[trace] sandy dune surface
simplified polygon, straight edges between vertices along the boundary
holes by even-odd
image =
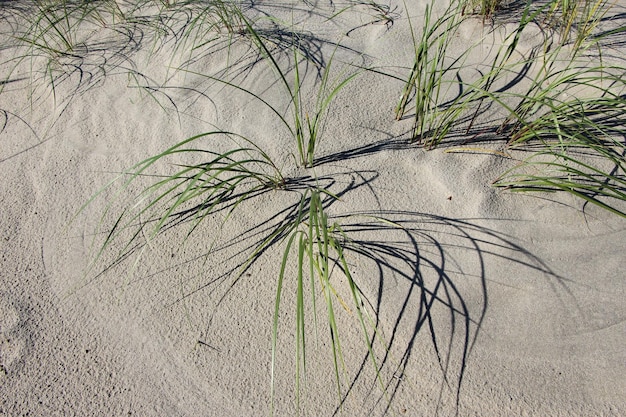
[[[345,255],[377,330],[373,350],[379,377],[365,343],[347,281],[338,264],[331,271],[338,295],[333,300],[345,366],[341,368],[341,395],[337,390],[326,307],[318,284],[316,307],[305,290],[307,367],[300,407],[303,415],[617,416],[626,414],[626,281],[625,277],[626,223],[623,218],[566,193],[515,193],[490,186],[517,158],[501,139],[476,134],[472,143],[453,137],[431,150],[409,141],[413,113],[397,122],[393,114],[415,56],[408,17],[416,34],[420,33],[426,2],[385,2],[387,22],[370,2],[245,2],[243,8],[293,83],[293,48],[298,47],[304,103],[313,115],[319,84],[330,61],[332,81],[359,72],[335,97],[324,120],[313,169],[297,165],[295,140],[265,100],[288,118],[290,101],[278,76],[242,28],[211,34],[216,39],[194,50],[173,35],[156,35],[141,24],[85,28],[81,59],[65,56],[53,62],[23,46],[0,49],[3,81],[0,97],[0,193],[2,205],[0,220],[0,414],[10,416],[254,416],[270,414],[273,322],[277,285],[286,239],[273,243],[239,277],[238,273],[256,245],[295,208],[305,187],[320,186],[339,198],[325,197],[326,212],[356,243]],[[194,135],[219,129],[243,135],[266,153],[291,183],[283,189],[265,190],[244,201],[224,224],[225,211],[207,217],[188,238],[189,223],[181,222],[151,239],[147,229],[120,263],[117,255],[135,229],[123,233],[91,264],[107,234],[132,195],[157,177],[143,177],[120,194],[110,188],[80,211],[89,198],[125,169]],[[296,415],[296,249],[288,262],[278,323],[274,404],[274,415]],[[449,53],[454,57],[473,45],[466,67],[478,68],[492,57],[520,13],[510,10],[492,22],[468,17],[453,36]],[[0,25],[7,46],[16,32],[18,2],[3,2]],[[529,27],[520,41],[520,53],[531,50],[543,38],[540,26]],[[172,173],[173,163],[199,163],[202,153],[157,164],[151,174]],[[223,152],[233,143],[208,136],[193,146]],[[623,42],[616,38],[605,58],[624,65]],[[617,3],[604,24],[625,25],[623,2]],[[258,98],[215,79],[222,79],[255,93]],[[486,110],[480,123],[499,117]],[[525,78],[510,88],[523,90]]]

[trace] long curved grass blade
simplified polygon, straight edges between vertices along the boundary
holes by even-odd
[[[503,174],[500,178],[495,181],[494,185],[498,187],[505,187],[513,191],[523,191],[527,192],[538,191],[564,191],[609,211],[622,217],[626,217],[626,213],[605,201],[608,197],[626,202],[626,180],[624,176],[617,176],[599,169],[574,158],[564,155],[559,155],[557,160],[552,162],[538,161],[533,159],[543,154],[539,154]],[[535,169],[539,170],[537,174],[515,173],[520,170],[531,170]]]
[[[270,380],[271,386],[271,396],[270,415],[274,414],[275,379],[276,359],[278,332],[278,324],[281,298],[286,268],[291,248],[296,237],[298,237],[298,233],[294,233],[288,238],[285,248],[281,264],[280,272],[278,278],[275,304],[273,320],[272,341],[271,372],[271,376]],[[300,240],[300,244],[302,244],[302,240]]]
[[[153,176],[147,172],[158,163],[173,157],[207,155],[207,161],[194,165],[179,165],[180,169],[173,174],[156,177],[160,179],[142,190],[119,216],[95,255],[92,263],[97,262],[104,251],[120,233],[130,227],[136,227],[142,231],[149,222],[153,222],[146,237],[148,242],[157,236],[166,225],[191,213],[193,221],[188,233],[187,237],[195,230],[200,222],[222,206],[228,210],[223,222],[226,222],[239,204],[264,189],[279,188],[284,184],[284,179],[268,155],[246,138],[226,131],[214,131],[193,136],[167,149],[159,154],[143,160],[116,177],[99,190],[81,207],[76,215],[83,211],[98,198],[108,191],[113,189],[113,195],[100,218],[98,229],[102,227],[109,212],[115,202],[119,201],[133,183],[140,178]],[[236,147],[222,154],[197,147],[188,147],[201,139],[213,137],[226,138],[236,144],[237,140],[246,142],[251,147]],[[126,252],[132,245],[139,234],[135,233],[122,250]]]

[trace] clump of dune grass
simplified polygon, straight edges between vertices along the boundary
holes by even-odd
[[[21,64],[30,68],[31,85],[33,89],[43,82],[50,90],[56,103],[58,86],[70,80],[77,85],[71,86],[75,92],[89,87],[113,73],[128,73],[130,79],[144,77],[138,71],[133,55],[140,49],[149,50],[149,58],[153,58],[166,46],[172,43],[170,63],[181,60],[187,64],[204,53],[215,43],[224,48],[223,38],[230,38],[241,31],[242,24],[238,20],[239,8],[236,2],[227,0],[165,2],[149,0],[137,2],[63,0],[59,1],[36,0],[17,7],[7,7],[6,13],[12,15],[13,30],[3,46],[14,51],[13,57],[1,63],[17,69]]]
[[[411,137],[414,142],[424,139],[424,134],[432,130],[438,119],[440,106],[448,91],[446,87],[451,85],[447,77],[452,74],[462,61],[463,56],[451,59],[447,54],[453,34],[461,21],[461,3],[453,0],[450,5],[441,16],[435,19],[432,14],[432,5],[427,4],[422,27],[422,32],[418,37],[409,19],[415,55],[413,67],[404,86],[402,94],[395,110],[396,120],[401,120],[410,109],[414,112],[414,121]],[[429,148],[432,144],[426,143]]]
[[[547,22],[560,34],[562,44],[572,41],[574,45],[574,50],[580,48],[593,32],[604,17],[611,7],[611,3],[607,0],[552,0],[546,18]]]
[[[272,337],[272,391],[274,386],[274,373],[276,365],[276,358],[279,315],[287,265],[292,255],[292,249],[296,249],[297,254],[296,269],[296,375],[296,396],[297,408],[300,409],[300,395],[307,368],[306,353],[307,341],[306,337],[305,300],[307,286],[309,299],[313,306],[313,325],[317,327],[316,307],[318,294],[322,295],[325,307],[332,353],[332,359],[339,405],[343,400],[342,383],[347,372],[341,345],[340,330],[336,320],[335,306],[339,305],[349,311],[348,304],[352,305],[362,332],[364,343],[367,349],[379,382],[384,390],[372,344],[371,333],[375,332],[375,328],[364,303],[361,292],[352,275],[345,253],[349,240],[339,223],[335,221],[331,223],[325,211],[322,195],[337,198],[325,190],[312,189],[304,191],[293,229],[286,242],[277,285]],[[332,276],[337,273],[332,270],[338,270],[347,280],[351,302],[344,300],[335,288]]]
[[[422,43],[417,43],[415,64],[397,109],[396,116],[402,115],[407,106],[409,94],[414,91],[416,117],[412,137],[431,149],[445,141],[452,128],[464,125],[468,135],[477,119],[487,107],[506,117],[492,128],[497,137],[506,137],[509,148],[532,153],[529,157],[496,180],[494,185],[517,191],[565,191],[621,216],[625,213],[610,201],[624,201],[624,134],[621,124],[624,119],[624,103],[626,67],[618,65],[605,65],[602,59],[601,37],[591,35],[599,20],[608,13],[606,1],[583,1],[577,6],[555,2],[534,9],[527,3],[516,29],[509,34],[493,59],[476,79],[458,80],[460,94],[450,101],[440,105],[440,87],[446,80],[445,75],[455,69],[451,66],[442,66],[449,54],[446,39],[437,38],[438,43],[425,43],[451,11],[432,23],[427,9]],[[576,22],[575,35],[571,44],[562,39],[554,43],[549,31],[544,34],[544,42],[527,57],[517,53],[519,39],[530,23],[539,21],[548,12],[553,13],[561,7],[568,18],[560,28],[568,35]],[[508,79],[519,77],[521,73],[528,86],[524,92],[514,92],[502,87]],[[595,53],[599,58],[593,64],[586,51]],[[429,55],[429,45],[434,45],[435,55]],[[455,25],[446,35],[452,38]]]
[[[285,116],[278,108],[253,91],[245,88],[223,79],[199,73],[195,74],[212,80],[248,94],[269,108],[286,129],[288,133],[294,140],[296,147],[296,159],[299,166],[309,168],[315,166],[316,150],[322,137],[323,126],[330,107],[338,94],[354,79],[361,73],[362,69],[346,65],[337,75],[333,76],[335,54],[339,45],[336,45],[324,67],[320,69],[321,75],[315,96],[315,103],[310,109],[310,103],[305,99],[303,89],[303,75],[300,68],[307,58],[299,53],[301,49],[297,33],[293,33],[294,38],[292,42],[293,46],[289,65],[285,66],[279,60],[270,44],[271,40],[266,40],[262,33],[255,28],[254,24],[240,12],[239,20],[243,23],[245,36],[252,41],[260,54],[276,76],[288,100],[290,117]]]
[[[611,66],[581,68],[570,68],[566,71],[557,71],[551,74],[526,95],[510,116],[515,121],[500,128],[507,129],[510,148],[529,150],[532,154],[495,181],[494,185],[518,191],[564,191],[626,218],[626,213],[610,201],[626,201],[626,150],[624,122],[626,118],[626,108],[624,104],[626,68]]]
[[[229,48],[234,41],[236,36],[245,33],[245,26],[241,19],[242,15],[239,4],[232,0],[214,0],[206,1],[188,0],[170,4],[166,2],[157,14],[156,12],[147,25],[158,27],[160,22],[164,22],[162,31],[154,31],[161,34],[162,44],[173,41],[172,54],[172,60],[182,60],[185,66],[211,51],[215,44],[219,48]],[[181,67],[181,64],[173,65],[169,67]]]
[[[571,45],[557,44],[551,48],[545,47],[543,53],[538,55],[535,62],[534,77],[528,81],[529,88],[520,94],[501,93],[489,95],[510,113],[498,129],[508,137],[508,145],[512,148],[532,152],[530,156],[495,181],[494,185],[518,191],[564,191],[623,217],[625,212],[610,201],[626,201],[624,172],[624,157],[626,153],[625,132],[622,125],[626,115],[624,103],[626,67],[621,65],[608,65],[603,62],[599,38],[591,39],[591,28],[596,25],[598,16],[608,13],[606,9],[594,9],[599,6],[606,7],[600,2],[585,2],[585,10],[579,32]],[[597,53],[598,58],[589,58],[582,53],[590,48]]]
[[[507,171],[493,183],[498,187],[504,187],[513,191],[538,192],[552,192],[563,191],[622,217],[626,217],[623,205],[612,203],[616,201],[626,202],[626,166],[625,162],[626,146],[612,137],[613,132],[600,131],[601,127],[586,114],[595,110],[571,109],[571,112],[559,112],[558,116],[553,114],[535,122],[529,129],[526,139],[541,142],[542,147],[513,168]],[[609,104],[608,113],[614,111],[614,103],[596,103],[597,109]]]
[[[189,138],[166,150],[135,165],[105,186],[99,193],[114,193],[103,216],[102,225],[119,203],[123,208],[121,214],[114,216],[113,226],[106,230],[106,238],[98,247],[94,262],[120,238],[124,242],[116,259],[121,259],[133,251],[138,260],[150,243],[169,227],[187,225],[186,240],[202,222],[220,214],[220,229],[234,216],[241,205],[268,191],[299,191],[301,199],[295,215],[285,219],[251,248],[244,263],[235,274],[234,283],[239,281],[246,269],[272,245],[282,245],[284,249],[280,270],[277,274],[277,284],[272,336],[272,398],[274,398],[276,354],[280,346],[278,342],[278,316],[282,310],[283,290],[287,280],[296,279],[296,354],[295,387],[298,408],[307,366],[306,331],[312,325],[304,316],[306,298],[316,306],[322,293],[331,344],[332,365],[340,404],[344,386],[349,384],[341,346],[340,330],[335,317],[337,305],[347,309],[351,306],[363,333],[363,339],[374,367],[378,371],[371,343],[371,320],[367,320],[360,293],[351,273],[344,251],[346,236],[337,222],[330,222],[325,211],[324,197],[338,202],[338,197],[314,181],[292,189],[293,179],[285,177],[269,155],[255,144],[255,140],[225,131],[217,130]],[[243,24],[241,35],[255,46],[263,60],[271,68],[284,93],[282,97],[287,104],[286,111],[254,92],[230,81],[206,74],[196,74],[234,90],[243,92],[268,108],[292,138],[291,151],[295,167],[312,168],[315,164],[318,146],[330,107],[337,96],[360,72],[348,64],[335,75],[333,66],[336,47],[321,70],[311,101],[304,89],[304,75],[300,68],[308,63],[299,52],[298,39],[293,39],[293,52],[286,64],[276,53],[262,33],[239,10],[237,20]],[[331,270],[339,271],[347,280],[350,291],[349,298],[341,297],[334,288]],[[159,171],[168,161],[179,169],[164,175]],[[295,263],[295,277],[286,272],[290,263]],[[137,185],[140,190],[128,199],[129,194]],[[313,317],[313,327],[317,326],[317,317]],[[305,291],[305,285],[310,285],[310,291]],[[188,164],[185,160],[197,161]],[[208,149],[228,149],[222,151]]]
[[[343,70],[337,79],[331,79],[330,75],[333,68],[333,60],[336,48],[323,69],[316,97],[314,109],[310,112],[306,110],[306,104],[303,98],[302,86],[303,82],[300,71],[300,62],[302,58],[298,52],[298,47],[293,48],[293,85],[288,79],[288,74],[281,66],[270,50],[266,42],[248,20],[244,20],[249,35],[269,65],[277,76],[292,104],[292,120],[288,120],[275,111],[296,142],[298,161],[301,166],[310,168],[314,165],[316,149],[320,139],[324,119],[332,102],[340,91],[359,74],[358,70],[346,74]],[[299,40],[295,39],[296,45]]]
[[[39,1],[34,3],[33,10],[34,17],[31,21],[31,25],[19,39],[32,46],[52,55],[60,56],[73,54],[77,47],[84,43],[84,36],[81,32],[83,26],[92,23],[100,17],[100,12],[94,4],[78,2],[63,1],[59,2],[49,2]]]
[[[104,225],[119,201],[124,209],[113,220],[113,226],[105,229],[106,238],[99,244],[92,265],[121,238],[123,245],[117,251],[114,264],[133,253],[135,266],[152,243],[163,231],[171,227],[186,227],[185,240],[190,237],[202,222],[220,214],[220,229],[226,226],[242,204],[270,191],[301,192],[300,201],[294,215],[279,221],[279,226],[271,230],[250,248],[245,261],[236,272],[231,285],[235,285],[247,269],[272,245],[283,245],[283,256],[277,277],[271,346],[271,383],[272,411],[275,392],[275,370],[278,365],[276,357],[279,349],[279,317],[282,310],[283,290],[289,280],[295,280],[296,289],[295,336],[296,357],[295,384],[296,408],[300,409],[300,397],[306,392],[305,385],[307,366],[307,329],[314,328],[317,336],[318,317],[316,312],[320,293],[328,331],[333,369],[339,405],[350,383],[342,349],[341,331],[336,319],[336,308],[342,308],[354,314],[362,332],[363,340],[380,386],[384,389],[375,355],[372,336],[376,331],[376,327],[366,308],[359,288],[351,273],[345,251],[350,240],[337,221],[330,221],[325,208],[325,199],[340,200],[332,192],[313,183],[299,183],[283,176],[269,156],[248,139],[226,131],[215,131],[189,138],[157,155],[139,163],[117,177],[103,188],[86,203],[83,209],[102,194],[111,193],[100,223]],[[349,297],[341,296],[335,287],[338,273],[348,281]],[[160,174],[158,168],[170,160],[178,169],[172,174]],[[307,303],[313,304],[313,320],[304,317]],[[146,187],[140,184],[138,192],[130,196],[135,184],[146,180],[152,183]],[[193,165],[177,162],[186,159],[201,160]],[[227,147],[231,149],[221,153],[207,148]],[[295,274],[287,271],[290,264],[295,266]]]
[[[224,131],[214,131],[191,137],[158,154],[138,163],[114,179],[97,193],[83,206],[82,210],[101,194],[116,188],[103,214],[102,223],[115,203],[122,198],[128,202],[121,214],[117,216],[94,260],[96,262],[104,250],[108,249],[120,233],[135,229],[118,254],[122,258],[141,239],[152,240],[165,228],[185,219],[189,225],[188,237],[204,219],[217,212],[226,212],[224,223],[228,220],[241,203],[264,191],[282,188],[285,182],[284,178],[269,156],[251,141],[239,135]],[[154,182],[128,200],[131,186],[145,178],[154,178]],[[175,173],[163,175],[153,171],[155,167],[169,160],[179,168]],[[209,150],[219,144],[230,149],[221,153]],[[202,157],[200,162],[192,164],[183,164],[186,155],[193,160]],[[200,146],[202,141],[209,142],[213,146]]]
[[[483,20],[490,19],[501,5],[503,0],[467,0],[463,2],[462,9],[462,14],[476,14],[482,16]]]
[[[88,43],[91,36],[97,29],[100,12],[95,4],[84,2],[72,2],[68,1],[54,2],[37,1],[22,10],[23,15],[17,16],[17,28],[14,32],[13,37],[19,47],[25,47],[25,53],[11,59],[16,66],[23,62],[31,67],[31,77],[38,72],[51,88],[54,95],[57,86],[61,81],[81,67],[84,57],[88,50]]]

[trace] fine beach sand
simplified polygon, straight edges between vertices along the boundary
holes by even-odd
[[[370,250],[370,256],[347,253],[352,274],[377,317],[375,355],[381,370],[378,383],[354,311],[335,304],[345,366],[339,403],[323,299],[317,299],[317,339],[310,301],[307,305],[307,374],[301,402],[302,415],[511,416],[626,416],[626,220],[567,194],[521,194],[491,187],[492,182],[515,163],[502,141],[465,143],[458,139],[431,150],[407,142],[412,117],[396,121],[393,114],[404,83],[379,71],[406,78],[415,58],[407,15],[419,30],[426,4],[409,6],[394,0],[389,4],[394,23],[377,22],[376,11],[365,2],[263,2],[244,11],[265,30],[278,56],[290,38],[268,16],[301,35],[300,48],[310,54],[310,65],[300,67],[309,105],[314,106],[319,66],[330,62],[337,76],[358,66],[378,69],[363,72],[338,93],[326,118],[313,169],[298,168],[294,162],[295,142],[268,107],[248,94],[200,75],[223,76],[284,110],[289,101],[274,72],[242,35],[223,35],[188,63],[185,47],[171,40],[162,45],[139,30],[131,36],[94,31],[87,37],[92,47],[67,79],[58,79],[53,92],[42,71],[42,58],[12,64],[20,48],[0,49],[3,89],[0,95],[0,193],[2,204],[0,220],[0,416],[254,416],[270,414],[272,321],[284,244],[273,245],[232,285],[239,268],[266,231],[297,201],[297,192],[270,191],[244,202],[221,229],[222,214],[208,218],[185,242],[186,224],[172,227],[116,264],[117,240],[90,271],[88,267],[121,205],[117,204],[102,218],[115,193],[108,191],[78,214],[84,203],[119,173],[189,137],[218,128],[245,136],[269,154],[287,178],[312,178],[341,198],[328,204],[327,212]],[[295,287],[290,283],[284,290],[279,323],[274,402],[274,415],[295,415]],[[511,23],[468,18],[454,36],[451,55],[479,42],[467,65],[477,65],[493,54]],[[10,2],[2,4],[1,30],[6,40],[12,31]],[[539,28],[530,28],[520,42],[521,51],[540,43]],[[624,43],[618,40],[607,58],[625,64]],[[607,24],[624,25],[625,2],[620,0],[609,14],[619,18]],[[349,288],[336,270],[338,292]],[[207,139],[195,146],[223,148]],[[293,57],[286,51],[280,62],[287,66]],[[288,264],[287,277],[295,276],[295,265]]]

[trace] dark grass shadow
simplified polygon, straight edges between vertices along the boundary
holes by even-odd
[[[522,274],[527,270],[543,276],[555,292],[567,291],[567,281],[554,273],[541,259],[517,244],[513,238],[482,224],[497,222],[493,219],[456,219],[419,212],[374,210],[332,215],[329,220],[340,225],[343,234],[337,237],[352,263],[358,262],[362,267],[354,275],[356,284],[375,320],[374,327],[386,330],[372,333],[369,343],[373,346],[385,346],[383,350],[375,349],[377,372],[385,376],[383,393],[378,387],[378,383],[367,369],[371,364],[370,353],[359,354],[358,369],[351,370],[351,379],[342,394],[342,402],[347,401],[357,386],[366,387],[369,392],[368,407],[383,409],[385,414],[393,413],[396,399],[411,377],[409,369],[417,357],[416,346],[430,345],[440,382],[438,405],[432,412],[436,415],[451,396],[457,413],[460,406],[463,383],[474,345],[480,334],[489,305],[489,281],[501,279],[485,266],[495,261]],[[219,351],[209,340],[213,317],[236,285],[246,285],[249,269],[272,248],[279,247],[285,242],[303,211],[307,213],[311,200],[305,193],[313,188],[331,191],[334,195],[324,194],[323,201],[324,210],[332,209],[340,199],[363,187],[370,189],[378,174],[372,171],[342,172],[317,178],[307,177],[286,178],[283,190],[268,187],[248,195],[236,192],[219,195],[220,207],[212,214],[229,213],[237,204],[253,204],[261,196],[278,192],[290,193],[295,197],[281,206],[276,206],[269,218],[257,218],[248,230],[232,230],[217,243],[207,243],[207,251],[190,259],[172,258],[172,266],[141,277],[148,280],[157,275],[180,273],[181,267],[204,262],[209,258],[217,259],[225,268],[218,274],[205,272],[189,279],[200,279],[197,285],[186,290],[179,298],[169,301],[162,309],[168,309],[198,294],[215,301],[205,329],[197,341]],[[124,269],[147,244],[144,230],[156,221],[148,219],[133,226],[132,240],[118,256],[83,285],[90,285],[119,268]],[[208,202],[203,201],[172,214],[162,230],[164,236],[175,230],[184,230],[202,214]],[[390,300],[385,298],[389,287],[402,287],[400,299]],[[158,236],[151,244],[158,244]],[[335,412],[340,413],[341,403]]]
[[[189,87],[172,81],[176,74],[202,64],[216,56],[227,55],[226,66],[215,74],[207,74],[213,78],[222,78],[233,83],[242,83],[264,58],[254,43],[238,13],[255,11],[255,5],[244,5],[242,10],[224,10],[218,6],[231,3],[193,0],[179,3],[175,6],[145,9],[149,3],[125,4],[119,12],[106,10],[104,4],[69,1],[47,6],[52,16],[68,16],[57,24],[71,25],[64,33],[64,27],[57,28],[41,16],[42,11],[37,1],[3,2],[0,6],[0,14],[5,22],[5,37],[0,46],[5,57],[0,64],[5,76],[0,87],[23,88],[33,105],[52,96],[56,106],[66,107],[75,97],[100,86],[110,77],[127,77],[129,88],[136,89],[153,100],[167,112],[173,111],[179,117],[201,97],[208,98],[209,83]],[[354,56],[360,56],[357,52],[309,33],[285,27],[275,20],[268,18],[257,25],[255,21],[249,21],[258,37],[271,46],[275,58],[285,65],[286,74],[293,68],[293,51],[297,51],[302,78],[311,72],[319,82],[327,62],[325,50],[340,50]],[[164,60],[160,59],[158,66],[167,68],[165,79],[154,79],[138,60],[138,52],[148,50],[148,60],[155,60],[164,53],[170,57]],[[188,97],[195,93],[198,97],[181,107],[177,92],[182,92]],[[12,75],[21,64],[30,72],[28,77],[16,77]],[[81,24],[89,28],[89,33],[84,35]],[[71,41],[71,46],[62,44]]]
[[[383,393],[376,378],[370,379],[367,368],[372,364],[369,352],[363,355],[358,369],[351,370],[352,380],[342,393],[342,403],[338,405],[335,414],[339,414],[343,403],[348,400],[357,386],[366,386],[369,392],[368,406],[384,410],[383,415],[393,414],[396,398],[402,390],[410,387],[411,363],[419,356],[415,346],[430,343],[440,381],[438,405],[431,415],[439,415],[451,394],[456,412],[460,408],[465,373],[489,307],[489,281],[501,281],[502,276],[489,272],[486,266],[495,260],[522,274],[532,271],[545,277],[548,286],[558,293],[569,293],[567,280],[557,275],[538,257],[517,244],[513,238],[481,224],[498,221],[491,219],[455,219],[424,213],[380,210],[351,213],[332,217],[332,221],[338,222],[345,233],[343,247],[352,262],[361,264],[360,274],[353,276],[375,320],[374,327],[389,329],[384,332],[372,332],[370,343],[374,346],[385,345],[384,349],[376,350],[378,369],[381,375],[386,375]],[[198,342],[207,343],[212,318],[235,285],[246,285],[247,271],[254,264],[240,261],[262,245],[267,236],[275,235],[269,246],[280,245],[287,237],[286,233],[275,233],[298,216],[298,203],[277,210],[272,219],[260,219],[256,226],[215,248],[201,258],[187,260],[171,268],[176,269],[182,265],[201,261],[206,256],[217,257],[231,265],[226,272],[218,276],[207,276],[200,285],[164,307],[169,308],[198,293],[216,300],[214,310]],[[339,194],[343,194],[367,184],[375,178],[375,174],[359,173]],[[388,287],[403,287],[402,298],[392,301],[385,297]],[[299,192],[311,186],[310,179],[295,178],[292,191]],[[324,178],[331,187],[336,184],[333,178]],[[335,201],[329,198],[324,203],[329,208]],[[235,246],[240,248],[234,255],[230,249]],[[254,255],[259,259],[266,249]],[[208,343],[214,349],[220,349]]]
[[[214,203],[219,203],[211,210],[211,217],[227,214],[240,205],[251,204],[260,197],[279,192],[292,194],[294,198],[292,202],[283,207],[277,207],[271,218],[264,219],[255,226],[232,237],[226,237],[222,241],[207,245],[208,251],[192,259],[186,260],[185,265],[214,256],[220,257],[234,247],[242,248],[222,259],[233,263],[225,274],[185,294],[174,302],[180,302],[197,292],[205,290],[216,283],[224,284],[224,278],[243,275],[261,255],[286,237],[302,209],[307,210],[310,204],[310,196],[303,200],[301,198],[308,191],[315,189],[325,189],[332,190],[334,197],[326,194],[322,202],[326,210],[339,199],[351,191],[364,187],[371,187],[371,183],[377,178],[378,174],[372,171],[337,173],[331,176],[286,178],[283,188],[279,190],[272,186],[268,186],[249,193],[245,190],[231,190],[212,196],[210,200],[198,199],[198,203],[171,213],[158,235],[162,235],[173,229],[187,230],[186,237],[182,238],[181,247],[184,247],[187,237],[194,231],[196,226],[189,230],[188,226],[206,214],[206,209]],[[122,244],[122,250],[118,252],[111,263],[98,267],[98,273],[85,282],[87,286],[107,273],[137,255],[146,246],[148,231],[151,226],[160,221],[156,213],[154,218],[148,217],[144,220],[125,226],[131,230],[129,239]],[[104,240],[108,232],[98,233]],[[255,256],[249,259],[245,256],[256,252]],[[219,227],[227,229],[226,222]],[[221,298],[226,298],[228,289]],[[155,181],[162,178],[155,176]],[[232,287],[233,283],[229,283],[228,288]]]
[[[497,103],[479,95],[474,98],[471,97],[472,92],[470,88],[471,82],[466,81],[461,74],[461,68],[455,74],[457,89],[456,95],[440,105],[434,112],[453,112],[457,107],[463,110],[451,121],[450,126],[444,126],[447,130],[444,140],[431,147],[447,148],[469,144],[506,143],[509,136],[501,127],[501,121],[491,120],[483,120]],[[439,133],[443,125],[427,130],[417,137],[413,137],[413,128],[397,135],[382,131],[375,132],[387,138],[358,147],[319,157],[314,160],[315,166],[363,157],[385,151],[399,151],[411,148],[422,147],[425,142]],[[524,64],[508,81],[494,89],[495,94],[503,94],[513,89],[520,83],[525,80],[531,68],[531,64]],[[416,114],[407,113],[400,120],[414,119]],[[480,86],[488,89],[492,86]],[[389,75],[381,73],[382,77]]]
[[[36,143],[25,148],[10,155],[0,157],[0,163],[2,163],[29,151],[43,144],[47,140],[42,140],[34,129],[27,120],[12,112],[6,110],[0,109],[0,145],[4,138],[1,136],[5,131],[10,123],[18,123],[22,125],[25,130],[29,131],[36,140]]]
[[[490,16],[482,16],[479,8],[472,10],[468,7],[464,8],[464,15],[483,19],[483,23],[495,26],[510,23],[518,23],[525,13],[537,14],[534,22],[547,29],[548,24],[548,10],[551,0],[512,0],[508,1],[498,2],[495,11]],[[480,5],[481,2],[476,2]]]
[[[626,45],[626,12],[620,12],[603,18],[601,21],[602,28],[591,36],[591,39],[597,42],[604,48],[615,50],[618,59],[625,60],[623,50]]]
[[[315,158],[314,162],[314,166],[321,166],[329,164],[345,162],[346,161],[357,158],[361,158],[387,151],[405,151],[413,147],[417,147],[418,145],[411,142],[408,138],[409,132],[399,136],[394,136],[390,134],[388,139],[380,140],[354,148],[341,151]]]
[[[389,133],[381,132],[376,132],[389,137],[387,139],[383,139],[376,141],[357,147],[337,152],[316,158],[314,162],[314,166],[321,166],[329,164],[340,163],[347,160],[363,158],[383,152],[395,151],[400,152],[405,152],[412,149],[426,149],[422,141],[411,139],[411,130],[408,130],[399,135],[393,135]],[[452,150],[457,147],[462,147],[470,145],[474,147],[485,146],[485,150],[494,147],[500,147],[506,143],[508,139],[506,135],[499,131],[499,125],[486,122],[477,124],[468,131],[467,128],[455,128],[450,131],[445,141],[437,145],[436,148],[446,150]]]
[[[365,10],[364,13],[369,16],[366,22],[358,26],[352,28],[346,32],[346,36],[350,37],[355,32],[372,25],[384,25],[388,32],[393,26],[396,20],[402,16],[398,10],[398,6],[392,6],[389,4],[385,4],[371,0],[357,0],[350,6],[353,8],[360,8]]]
[[[455,219],[423,213],[385,211],[354,213],[337,218],[349,239],[345,243],[346,249],[355,257],[369,263],[368,273],[359,284],[364,288],[375,288],[369,300],[379,328],[381,314],[391,318],[391,329],[385,340],[378,340],[386,347],[378,361],[379,371],[387,370],[393,377],[386,379],[385,394],[379,394],[374,406],[384,404],[386,414],[392,411],[394,401],[406,378],[411,378],[405,372],[415,354],[414,346],[420,338],[429,340],[436,358],[442,381],[437,406],[432,415],[438,415],[446,393],[451,393],[458,413],[464,377],[474,344],[479,336],[489,306],[488,281],[501,278],[487,273],[486,264],[496,259],[523,273],[532,270],[543,275],[555,291],[567,290],[566,281],[554,273],[542,260],[514,242],[510,237],[489,228],[478,225],[480,219]],[[393,305],[381,297],[394,280],[404,281],[405,295]],[[348,399],[351,390],[358,384],[365,367],[372,362],[366,354],[343,401]],[[374,379],[371,383],[370,394],[375,396],[377,383]],[[374,332],[370,343],[375,346],[380,335]],[[398,336],[411,328],[408,339]],[[390,351],[400,351],[400,357],[392,358]]]
[[[290,178],[286,180],[284,192],[291,193],[294,197],[293,203],[283,207],[277,207],[275,212],[270,218],[264,219],[254,226],[232,238],[226,240],[205,253],[202,258],[219,256],[223,253],[232,252],[231,247],[241,248],[225,258],[234,263],[225,275],[204,284],[184,295],[174,303],[178,303],[198,292],[206,290],[216,284],[226,284],[226,289],[220,297],[216,308],[225,300],[233,286],[239,281],[263,254],[286,239],[295,226],[300,226],[294,222],[302,212],[308,212],[311,203],[310,196],[301,199],[308,191],[315,189],[332,190],[333,196],[325,194],[322,203],[325,210],[331,207],[347,194],[362,187],[371,189],[371,185],[379,175],[373,171],[339,172],[331,176]],[[179,227],[184,223],[188,221],[193,212],[184,212],[179,219],[173,219],[173,223],[167,227]],[[230,282],[223,280],[228,276],[236,276],[235,280]],[[255,255],[250,259],[250,253]],[[207,328],[211,326],[209,321]]]

